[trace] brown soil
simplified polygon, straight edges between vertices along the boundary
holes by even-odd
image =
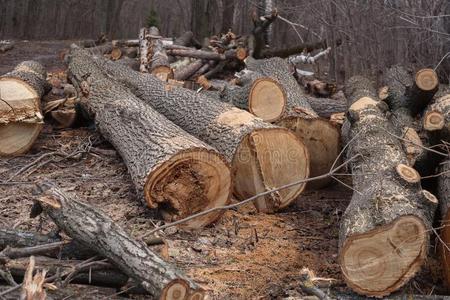
[[[339,222],[353,192],[342,185],[335,185],[323,190],[306,192],[287,210],[271,215],[257,213],[251,205],[227,212],[216,224],[194,232],[179,231],[172,227],[159,234],[167,241],[160,254],[177,265],[213,294],[215,299],[280,299],[288,297],[301,297],[302,293],[298,284],[300,270],[305,267],[313,271],[316,276],[332,280],[321,280],[322,284],[327,281],[335,290],[349,292],[342,281],[337,260]],[[14,158],[0,158],[0,227],[46,232],[56,227],[44,214],[35,219],[28,218],[34,197],[32,183],[44,179],[52,180],[65,190],[75,193],[79,198],[104,211],[134,237],[139,237],[156,225],[161,224],[137,197],[130,177],[119,155],[96,131],[84,128],[58,130],[47,125],[28,155]],[[38,59],[53,71],[60,70],[63,66],[57,55],[70,42],[40,42],[36,43],[19,43],[14,50],[0,55],[0,74],[10,70],[20,61],[28,59]],[[427,267],[422,275],[413,280],[403,291],[418,294],[430,292],[433,288],[435,293],[439,292],[435,285],[438,280],[437,267]],[[429,266],[435,262],[431,258]]]

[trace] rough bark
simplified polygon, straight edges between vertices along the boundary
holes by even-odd
[[[242,60],[246,58],[246,54],[242,54],[242,51],[246,51],[241,49],[232,49],[228,50],[223,53],[219,53],[210,51],[193,49],[169,49],[166,51],[168,55],[183,57],[188,57],[207,60],[224,60],[237,59]]]
[[[348,285],[355,291],[364,295],[381,297],[389,294],[398,289],[411,279],[421,267],[427,255],[429,244],[429,232],[438,200],[428,192],[421,189],[420,176],[413,168],[407,166],[407,157],[403,151],[401,142],[389,133],[396,131],[386,116],[387,105],[377,99],[375,90],[368,79],[357,76],[347,82],[345,92],[350,103],[346,121],[350,124],[349,139],[355,139],[347,145],[347,159],[352,159],[351,165],[354,193],[350,203],[342,219],[339,238],[340,246],[339,260],[344,277]]]
[[[97,286],[112,287],[119,288],[127,284],[129,277],[115,267],[111,264],[106,262],[99,265],[80,270],[75,276],[71,278],[70,283],[75,284],[87,284]],[[62,274],[73,272],[83,261],[81,260],[64,260],[40,256],[42,257],[37,256],[35,259],[35,269],[47,270],[47,276],[54,276],[58,272]],[[29,260],[28,258],[19,258],[21,259],[8,260],[4,265],[11,273],[14,278],[19,282],[23,279],[25,273],[28,266]],[[62,276],[61,280],[65,280],[68,276]]]
[[[82,90],[82,104],[91,115],[95,115],[95,122],[102,135],[115,147],[122,157],[130,173],[139,195],[144,196],[149,207],[153,208],[160,207],[164,217],[169,220],[182,218],[202,210],[227,203],[231,184],[229,169],[222,157],[210,146],[190,135],[161,115],[150,106],[145,104],[128,90],[102,73],[88,53],[81,49],[73,48],[71,52],[71,58],[69,68],[74,80]],[[199,227],[210,223],[219,217],[221,213],[213,213],[184,224],[189,227]],[[148,75],[154,80],[160,81],[153,76]],[[118,67],[122,66],[110,61]]]
[[[279,83],[283,88],[286,94],[286,108],[284,114],[276,124],[287,128],[293,131],[299,138],[303,140],[309,150],[311,161],[311,177],[318,176],[329,172],[339,153],[340,135],[336,127],[326,120],[319,118],[317,113],[313,110],[302,90],[290,71],[288,63],[283,59],[279,58],[275,58],[256,60],[249,57],[245,62],[249,70],[254,71],[271,78]],[[331,178],[315,181],[308,184],[308,188],[319,188],[327,185],[331,182]]]
[[[51,87],[46,80],[46,72],[44,68],[40,63],[33,61],[24,61],[16,66],[14,70],[0,77],[0,155],[11,156],[23,154],[30,149],[40,132],[43,124],[43,117],[41,109],[41,97],[49,91]]]
[[[170,66],[169,59],[168,57],[162,41],[158,36],[160,36],[159,29],[155,27],[151,27],[149,30],[149,37],[151,41],[150,43],[151,49],[151,62],[150,73],[154,75],[163,81],[167,81],[169,79],[173,78],[173,72]]]
[[[80,201],[73,195],[68,195],[52,184],[42,183],[38,185],[43,194],[38,199],[44,210],[65,233],[106,257],[112,262],[123,272],[138,283],[154,297],[158,299],[184,299],[190,294],[197,293],[201,296],[197,299],[204,299],[205,294],[199,286],[153,252],[143,243],[133,239],[106,214]]]
[[[231,163],[234,177],[234,191],[240,200],[305,177],[308,173],[308,156],[302,143],[288,130],[275,126],[266,123],[247,112],[236,108],[229,104],[222,102],[183,88],[169,86],[148,75],[137,73],[127,68],[119,66],[98,56],[95,61],[108,74],[129,87],[141,99],[188,132],[217,148],[227,159]],[[282,191],[277,195],[270,195],[259,198],[255,203],[259,210],[272,211],[285,207],[300,194],[304,187],[301,183],[300,185]]]
[[[186,66],[176,69],[174,73],[174,79],[177,80],[186,80],[189,78],[201,68],[204,64],[204,62],[200,59],[198,59]]]
[[[324,98],[308,97],[308,101],[311,106],[312,109],[317,113],[319,117],[326,118],[330,118],[330,116],[337,113],[346,112],[347,110],[347,104],[344,100],[340,100],[328,98]]]
[[[140,66],[139,70],[144,73],[148,72],[149,62],[148,55],[149,57],[149,40],[147,39],[148,29],[144,27],[140,29],[139,34],[139,48]]]
[[[450,245],[450,179],[450,160],[448,159],[442,162],[438,171],[440,175],[439,174],[438,180],[437,193],[440,204],[440,217],[442,229],[441,228],[440,234],[441,238],[445,244],[439,244],[442,263],[443,267],[442,267],[444,278],[444,284],[449,291],[450,289],[450,252],[448,249],[448,245]]]

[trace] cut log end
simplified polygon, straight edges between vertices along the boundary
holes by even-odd
[[[111,54],[111,59],[115,61],[120,59],[122,56],[122,52],[120,48],[113,48]]]
[[[188,300],[201,300],[206,299],[205,297],[205,293],[202,291],[197,291],[193,292],[193,293],[189,295]]]
[[[239,60],[243,61],[247,58],[248,54],[247,50],[245,48],[239,47],[236,50],[236,58]]]
[[[162,300],[181,300],[186,299],[187,296],[189,292],[189,286],[184,280],[178,279],[171,282],[167,285],[163,291],[163,292],[159,299]]]
[[[347,284],[355,291],[361,294],[372,296],[381,297],[389,294],[397,289],[410,279],[418,271],[426,256],[428,244],[425,225],[422,220],[415,216],[407,215],[399,218],[395,221],[389,224],[365,233],[351,236],[345,242],[340,254],[341,267]]]
[[[155,76],[162,81],[166,82],[167,81],[174,78],[174,74],[172,69],[170,67],[166,66],[157,66],[159,67],[155,67],[151,72],[151,74]]]
[[[363,97],[353,103],[349,108],[349,111],[353,111],[357,112],[365,109],[371,106],[377,106],[378,103],[379,102],[369,97]]]
[[[191,150],[179,153],[166,161],[149,175],[144,188],[145,192],[145,196],[148,204],[151,208],[159,207],[166,220],[171,221],[175,221],[207,209],[227,204],[231,187],[230,170],[227,164],[220,155],[212,151],[208,151],[204,149],[191,149]],[[188,228],[198,228],[207,225],[214,221],[220,216],[221,212],[214,212],[179,225]]]
[[[245,199],[253,196],[259,193],[280,187],[309,177],[309,155],[307,149],[301,141],[293,134],[289,130],[281,128],[271,128],[269,129],[259,129],[252,132],[245,136],[234,155],[232,166],[234,178],[234,193],[240,199]],[[273,212],[289,205],[304,189],[306,183],[302,183],[259,198],[254,202],[258,211],[267,212]]]
[[[42,128],[42,117],[40,114],[40,109],[38,105],[40,100],[39,96],[30,85],[20,79],[4,77],[0,79],[0,90],[1,94],[0,107],[0,156],[12,156],[22,154],[29,150],[34,142],[37,138]]]
[[[287,99],[284,91],[281,85],[277,82],[271,79],[266,77],[255,80],[252,86],[249,97],[249,111],[256,116],[268,122],[273,122],[279,119],[284,113]]]
[[[423,125],[424,129],[428,131],[433,131],[440,130],[444,127],[445,123],[445,119],[442,113],[435,111],[429,111],[431,112],[427,112],[424,118]]]
[[[385,100],[389,97],[389,88],[388,86],[384,86],[379,89],[378,94],[379,99],[384,101]]]
[[[438,76],[437,76],[436,72],[432,69],[421,69],[416,73],[415,82],[416,84],[421,90],[426,91],[432,91],[438,88],[439,82]]]
[[[429,201],[431,204],[436,205],[439,203],[439,202],[436,196],[434,195],[430,192],[426,190],[422,190],[422,194],[423,194],[425,199]]]
[[[421,178],[421,177],[417,171],[413,168],[404,164],[399,164],[398,166],[397,164],[396,170],[400,177],[404,180],[409,183],[416,183],[420,182]]]
[[[277,125],[290,129],[298,137],[304,142],[308,150],[310,158],[310,177],[313,177],[325,174],[329,172],[331,167],[339,154],[340,142],[340,133],[337,127],[333,126],[330,122],[324,119],[316,118],[311,119],[298,117],[288,117],[277,122]],[[308,189],[316,189],[324,187],[332,181],[331,177],[319,180],[313,181],[307,184]]]
[[[405,129],[404,135],[404,139],[403,144],[406,155],[407,155],[408,163],[410,166],[414,166],[415,163],[418,157],[424,152],[423,143],[418,134],[416,130],[409,127]]]

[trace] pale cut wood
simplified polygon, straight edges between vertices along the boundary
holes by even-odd
[[[70,71],[78,85],[87,87],[88,92],[83,94],[81,102],[88,112],[95,116],[95,120],[97,127],[102,134],[116,149],[122,157],[129,171],[140,196],[144,196],[147,204],[150,208],[159,208],[168,221],[177,220],[206,209],[227,204],[231,187],[231,178],[229,166],[221,155],[210,146],[187,133],[154,110],[151,106],[145,104],[128,90],[107,76],[101,71],[88,53],[81,49],[73,48],[71,52],[71,58],[69,66]],[[181,225],[186,227],[197,228],[208,224],[216,220],[224,212],[216,212],[190,221]],[[149,75],[153,80],[161,82],[153,76]],[[119,67],[119,64],[109,61]]]
[[[307,178],[309,173],[309,157],[307,149],[295,135],[286,129],[266,123],[247,112],[231,105],[187,89],[172,86],[159,81],[152,76],[138,73],[100,57],[94,57],[97,64],[110,76],[127,86],[146,103],[151,106],[188,132],[217,148],[227,159],[231,164],[232,168],[234,192],[240,200],[261,192]],[[281,192],[259,197],[255,204],[258,209],[263,211],[272,212],[288,205],[303,191],[305,184],[299,184]],[[250,142],[249,146],[243,145]]]
[[[275,124],[289,129],[304,142],[309,152],[311,160],[310,165],[310,172],[311,176],[323,175],[330,171],[329,167],[334,163],[339,153],[340,143],[340,133],[338,129],[327,120],[319,118],[317,113],[313,110],[308,100],[301,88],[289,70],[289,66],[285,60],[280,58],[275,58],[256,60],[250,57],[245,60],[248,69],[269,77],[278,82],[283,88],[286,94],[286,107],[284,115],[275,122]],[[330,178],[308,182],[308,188],[320,188],[326,186],[331,182]]]
[[[51,86],[46,82],[46,72],[44,68],[40,63],[32,61],[25,61],[16,66],[14,70],[0,77],[0,156],[13,156],[23,154],[29,150],[38,136],[43,126],[43,117],[41,109],[41,97],[50,90]]]
[[[407,158],[400,141],[391,134],[396,130],[386,117],[387,105],[377,99],[376,92],[370,81],[362,77],[354,76],[346,84],[345,92],[350,105],[346,121],[349,126],[349,139],[354,141],[348,144],[347,159],[354,158],[351,164],[354,193],[350,203],[342,218],[339,240],[340,247],[339,260],[345,281],[355,292],[368,296],[383,297],[397,290],[409,281],[421,268],[427,255],[429,244],[429,233],[437,203],[430,200],[430,193],[422,190],[418,173],[407,165]]]
[[[67,194],[52,184],[41,182],[38,186],[42,192],[39,201],[44,210],[65,233],[89,247],[108,259],[127,275],[132,278],[154,297],[161,300],[179,300],[184,299],[191,293],[200,293],[203,300],[207,294],[195,283],[171,265],[163,260],[146,246],[144,242],[134,240],[119,226],[103,212],[79,200],[76,196]]]

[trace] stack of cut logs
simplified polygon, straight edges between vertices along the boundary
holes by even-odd
[[[209,39],[201,45],[189,31],[175,40],[163,38],[157,28],[141,28],[138,40],[116,41],[85,49],[73,44],[68,57],[70,81],[76,89],[80,106],[85,114],[95,121],[98,130],[117,149],[127,166],[137,190],[148,207],[158,210],[167,222],[177,221],[202,211],[228,204],[231,192],[239,201],[263,193],[253,202],[259,212],[275,212],[286,207],[302,193],[310,176],[320,179],[308,182],[308,189],[326,186],[333,176],[331,169],[338,165],[341,133],[347,162],[352,172],[354,194],[341,222],[339,260],[345,280],[354,291],[365,295],[381,297],[399,289],[418,272],[427,257],[434,214],[439,202],[442,208],[438,218],[443,221],[442,240],[450,243],[450,231],[446,225],[450,217],[450,165],[448,149],[450,126],[450,89],[440,88],[436,73],[430,69],[423,69],[414,74],[404,67],[395,66],[385,72],[385,85],[378,91],[367,78],[356,76],[347,81],[345,88],[346,102],[308,96],[294,77],[293,69],[286,57],[310,48],[327,48],[324,42],[277,50],[267,49],[264,42],[264,32],[277,17],[277,11],[254,20],[255,28],[250,36],[237,36],[231,32]],[[110,270],[130,277],[147,292],[162,299],[203,299],[205,292],[197,285],[163,261],[139,242],[134,241],[106,216],[48,183],[40,183],[41,194],[37,203],[70,237],[110,260],[118,269]],[[1,97],[0,108],[0,154],[17,155],[29,149],[41,129],[43,120],[39,100],[49,90],[44,68],[36,62],[23,62],[13,71],[0,78]],[[223,211],[215,211],[179,224],[187,228],[198,228],[216,221]],[[438,180],[437,197],[421,187],[421,175]],[[446,270],[450,270],[450,253],[444,244],[442,254]],[[231,78],[224,78],[225,70],[240,70]],[[3,250],[4,261],[14,259]],[[445,273],[450,284],[450,273]],[[343,123],[340,131],[337,123]]]

